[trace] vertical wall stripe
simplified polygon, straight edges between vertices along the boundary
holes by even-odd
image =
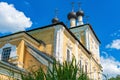
[[[88,34],[89,36],[88,27],[85,31],[85,37],[86,47],[89,51],[89,39]]]
[[[55,32],[54,36],[55,34],[54,39],[54,56],[58,62],[59,61],[62,62],[63,58],[63,54],[62,56],[63,52],[63,37],[64,39],[63,35],[64,27],[63,27],[60,25],[56,26],[55,27]]]
[[[76,61],[78,64],[78,47],[79,43],[76,41],[75,46],[75,51],[76,49],[75,53]]]

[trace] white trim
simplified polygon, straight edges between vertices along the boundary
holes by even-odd
[[[9,64],[9,63],[2,61],[0,61],[0,74],[7,76],[9,76],[13,77],[17,79],[20,79],[21,80],[21,73],[27,72],[25,70],[17,67]],[[13,74],[14,71],[14,75],[10,75]]]
[[[94,72],[94,80],[97,80],[97,75],[96,70],[95,68],[93,74]]]
[[[87,26],[89,30],[89,34],[91,34],[94,38],[95,42],[99,45],[100,44],[96,37],[95,36],[93,32],[89,26]]]
[[[70,38],[68,38],[67,43],[67,47],[71,49],[72,51],[73,48],[73,44],[72,46]]]
[[[86,47],[89,51],[90,49],[90,47],[89,42],[90,44],[89,37],[89,32],[88,27],[85,31],[85,37],[86,41],[85,39],[86,43]]]
[[[29,48],[27,48],[27,51],[33,56],[40,62],[45,65],[48,66],[48,61],[43,58],[43,57],[39,55],[31,49]]]
[[[72,60],[72,52],[70,48],[68,47],[67,46],[66,55],[66,61],[71,62]],[[69,50],[70,54],[69,52],[70,59],[68,61],[68,57],[67,59],[68,55],[67,50]]]
[[[64,35],[63,37],[64,31],[64,27],[60,25],[53,27],[55,28],[54,39],[54,56],[58,62],[59,60],[61,64],[62,61],[63,63],[63,54],[62,56],[63,52],[63,41]]]
[[[75,50],[77,51],[75,51],[76,63],[78,63],[78,46],[79,44],[76,40],[75,46]]]
[[[3,75],[13,77],[21,80],[21,74],[16,72],[13,73],[13,71],[0,67],[0,74]]]

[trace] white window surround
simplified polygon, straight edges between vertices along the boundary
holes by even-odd
[[[93,69],[94,73],[93,71],[94,76],[94,80],[98,79],[97,78],[96,68],[94,66]]]
[[[66,45],[71,49],[73,49],[73,46],[71,41],[70,38],[68,38],[67,43]]]
[[[80,60],[79,60],[81,63],[80,67],[82,70],[83,61],[83,57],[81,53],[80,54]]]
[[[80,70],[82,70],[82,60],[81,58],[79,64]]]
[[[66,59],[69,63],[70,60],[71,63],[72,59],[72,52],[70,48],[67,48],[66,53]],[[68,58],[69,55],[69,60]],[[69,54],[68,52],[69,50]]]
[[[88,73],[88,62],[85,62],[85,72]]]
[[[0,59],[1,61],[2,53],[4,48],[11,47],[10,57],[8,58],[12,58],[17,56],[17,53],[16,46],[9,43],[5,44],[1,49],[0,47]]]
[[[97,76],[95,71],[94,74],[94,80],[97,80]]]

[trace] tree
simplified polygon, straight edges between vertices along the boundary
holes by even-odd
[[[55,60],[54,61],[52,68],[51,70],[49,67],[47,72],[46,72],[41,68],[36,72],[29,73],[26,75],[22,75],[22,80],[89,80],[88,76],[86,76],[88,75],[84,73],[82,69],[81,71],[80,69],[76,63],[76,60],[73,58],[71,62],[69,62],[65,61],[65,62],[61,64],[59,63]]]
[[[115,76],[117,77],[113,77],[108,80],[120,80],[120,75]]]

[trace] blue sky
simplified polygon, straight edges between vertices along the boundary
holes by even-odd
[[[116,74],[120,74],[120,2],[119,0],[1,0],[0,5],[0,36],[1,36],[23,30],[27,30],[35,28],[40,27],[51,24],[51,21],[55,14],[54,12],[56,8],[59,10],[58,13],[58,18],[63,22],[66,24],[68,23],[67,16],[68,12],[72,11],[71,10],[71,2],[75,1],[74,10],[77,11],[78,9],[78,3],[79,1],[82,3],[81,7],[84,12],[86,16],[89,16],[89,22],[92,26],[94,30],[101,42],[100,49],[101,59],[103,67],[104,73],[109,75],[108,76],[108,77],[118,75]],[[84,16],[84,23],[86,23],[86,20]]]

